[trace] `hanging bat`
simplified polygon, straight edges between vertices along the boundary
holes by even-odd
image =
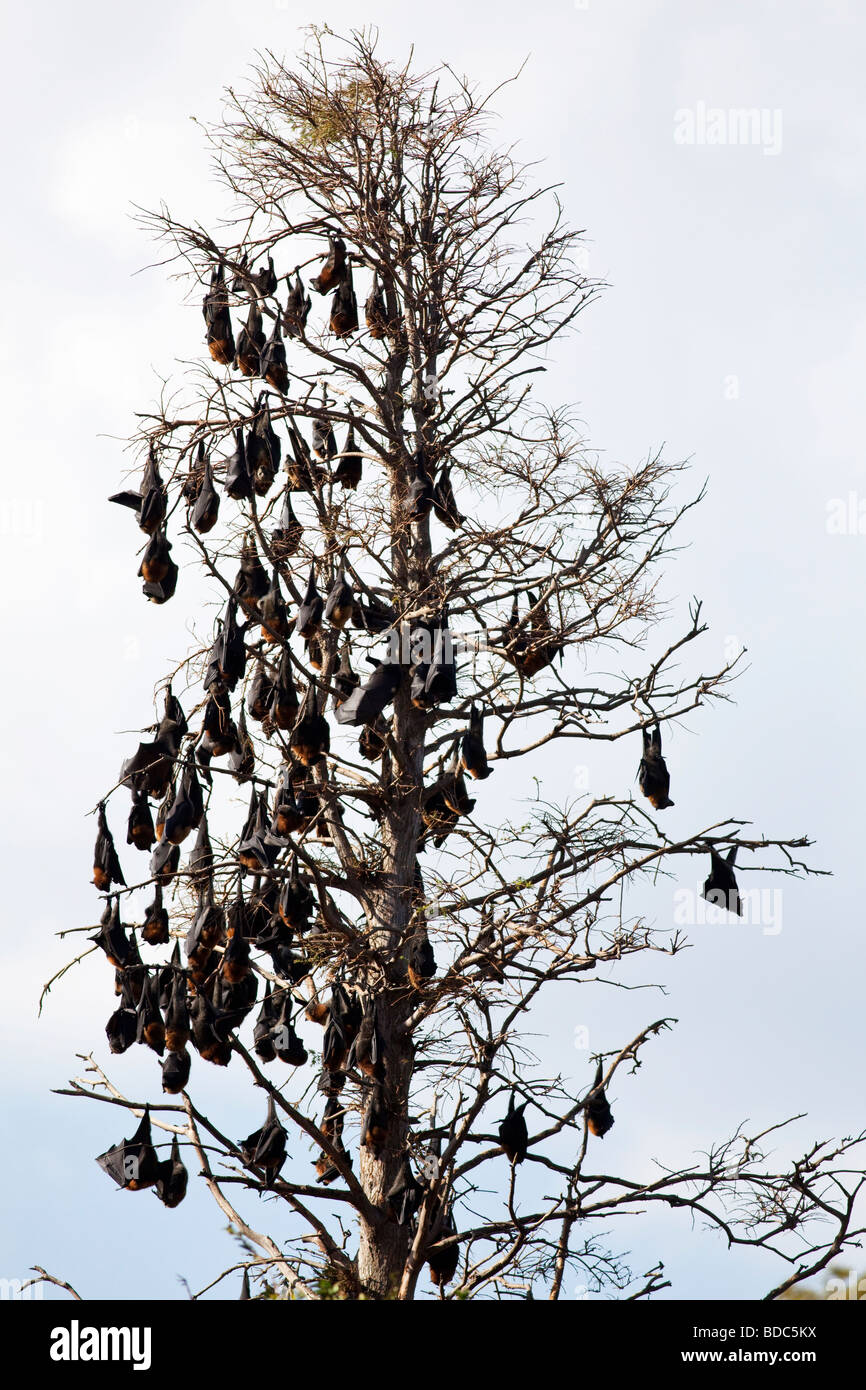
[[[168,575],[171,562],[170,555],[171,546],[163,528],[159,527],[151,535],[145,548],[138,572],[139,576],[148,584],[160,585]]]
[[[339,338],[345,338],[357,331],[359,325],[357,302],[353,284],[351,263],[349,260],[344,279],[335,292],[331,306],[329,324],[331,331]]]
[[[519,671],[528,640],[522,628],[522,622],[520,618],[518,598],[515,591],[513,598],[512,609],[508,620],[503,627],[500,637],[501,643],[506,650],[507,657]]]
[[[167,1049],[174,1053],[183,1053],[189,1041],[191,1028],[189,1012],[187,987],[185,975],[179,968],[172,972],[173,976],[170,995],[165,1012],[165,1041]]]
[[[282,338],[280,320],[278,316],[274,321],[273,330],[261,354],[261,374],[268,383],[283,396],[289,390],[289,376],[287,368],[286,353]]]
[[[137,1015],[134,1009],[121,1005],[111,1016],[106,1025],[105,1031],[110,1050],[114,1054],[118,1055],[123,1053],[137,1041],[138,1022]]]
[[[310,682],[304,695],[297,721],[290,735],[290,748],[293,755],[304,767],[311,767],[320,761],[330,749],[330,731],[327,721],[319,712],[315,687]],[[337,713],[338,720],[349,701]]]
[[[218,517],[220,500],[215,488],[210,457],[205,458],[203,481],[192,509],[190,519],[193,527],[200,534],[207,534],[213,529]]]
[[[324,606],[324,602],[316,587],[315,572],[315,562],[310,565],[309,575],[304,597],[299,607],[293,630],[293,635],[308,639],[317,632],[321,623]]]
[[[198,909],[187,933],[184,948],[188,960],[193,964],[207,957],[214,947],[222,944],[225,939],[225,915],[223,909],[214,900],[212,883],[210,881],[200,889]]]
[[[151,1125],[149,1108],[145,1106],[143,1117],[132,1138],[123,1140],[98,1157],[96,1161],[109,1176],[122,1188],[135,1191],[151,1186],[156,1181],[158,1170],[158,1159],[152,1143]]]
[[[344,1110],[336,1095],[329,1095],[327,1100],[320,1127],[323,1135],[340,1155],[351,1168],[351,1159],[344,1147],[342,1138],[344,1117]],[[318,1183],[328,1185],[339,1176],[339,1170],[334,1161],[323,1151],[315,1162]],[[340,1073],[329,1078],[331,1082]]]
[[[460,766],[458,755],[455,750],[453,762],[448,775],[442,783],[443,794],[447,805],[459,816],[465,816],[471,814],[476,802],[469,797],[465,781]]]
[[[249,734],[244,710],[242,706],[237,725],[237,746],[229,755],[229,764],[234,778],[240,785],[252,779],[255,773],[255,752],[252,740]]]
[[[132,790],[132,804],[127,825],[127,844],[134,845],[137,849],[148,852],[156,839],[152,816],[146,794],[143,790]]]
[[[444,1288],[455,1276],[459,1262],[459,1244],[455,1241],[445,1245],[434,1244],[428,1247],[426,1255],[431,1281],[435,1286]],[[438,1239],[441,1240],[458,1234],[450,1209],[443,1221]]]
[[[365,322],[370,334],[371,338],[379,340],[385,337],[388,330],[388,314],[384,295],[377,275],[374,273],[372,288],[365,304]]]
[[[165,1052],[165,1028],[158,1001],[158,980],[156,974],[146,973],[137,1012],[137,1042],[145,1044],[160,1056]]]
[[[235,347],[230,318],[223,266],[219,265],[211,274],[210,288],[203,301],[203,314],[206,325],[206,340],[212,360],[221,365],[230,365],[235,357]]]
[[[363,1118],[360,1139],[361,1146],[369,1148],[374,1155],[378,1157],[387,1139],[390,1121],[383,1083],[376,1081],[370,1090],[370,1097]]]
[[[384,1047],[377,1023],[375,1005],[371,1003],[365,1009],[346,1061],[347,1070],[355,1067],[366,1076],[379,1082],[384,1079]]]
[[[257,945],[270,956],[274,972],[278,977],[297,983],[308,974],[308,968],[297,959],[291,947],[291,935],[278,917],[272,920],[272,924],[266,933],[261,933],[257,939]]]
[[[456,531],[467,519],[458,511],[450,479],[450,466],[446,464],[442,468],[433,490],[433,507],[435,514],[440,522],[451,531]]]
[[[239,886],[237,897],[229,908],[227,920],[227,942],[224,949],[220,968],[224,979],[230,984],[238,984],[250,974],[250,945],[245,935],[246,923],[246,909],[243,897]]]
[[[305,1017],[310,1021],[318,1024],[322,1026],[326,1025],[329,1017],[329,1006],[320,997],[318,993],[314,991],[313,995],[305,1009]],[[340,1077],[340,1084],[341,1086],[346,1078]]]
[[[584,1106],[587,1124],[590,1134],[602,1138],[613,1127],[614,1121],[602,1084],[603,1072],[603,1063],[599,1061],[595,1078],[593,1089]]]
[[[285,276],[288,289],[286,306],[283,317],[283,327],[288,337],[302,338],[311,307],[311,301],[305,290],[300,278],[298,269],[296,267],[294,284],[293,286],[289,275]]]
[[[411,1224],[423,1201],[424,1189],[412,1171],[408,1156],[404,1156],[400,1170],[386,1193],[386,1199],[399,1226],[406,1226]]]
[[[373,597],[365,605],[357,601],[353,607],[352,626],[371,635],[379,634],[391,628],[396,621],[397,615],[393,608]]]
[[[272,868],[282,848],[282,842],[274,839],[270,833],[268,824],[266,792],[258,793],[254,787],[252,791],[250,807],[246,823],[239,843],[237,852],[239,861],[244,869],[257,874]]]
[[[265,339],[262,316],[256,301],[251,300],[246,324],[238,333],[234,366],[245,376],[250,377],[260,375],[260,364],[262,351],[265,346]]]
[[[418,851],[424,850],[428,840],[432,836],[438,849],[457,824],[459,816],[447,803],[441,782],[438,782],[424,792],[421,808],[423,827],[417,843]]]
[[[304,528],[296,516],[291,505],[291,489],[287,487],[284,498],[279,527],[271,533],[271,550],[275,559],[284,561],[295,555],[301,544]]]
[[[433,484],[428,468],[426,451],[422,445],[415,452],[410,471],[410,484],[404,505],[406,519],[411,522],[419,522],[428,516],[433,506],[434,498]]]
[[[363,457],[357,448],[353,421],[349,426],[344,447],[339,456],[339,462],[334,477],[334,484],[339,483],[343,489],[356,490],[362,479],[363,467]]]
[[[338,1020],[346,1040],[350,1043],[360,1028],[363,1015],[362,1001],[357,991],[348,989],[338,980],[333,983],[329,1008],[329,1014],[332,1019]]]
[[[515,1107],[515,1093],[512,1091],[506,1116],[498,1127],[499,1140],[511,1165],[521,1164],[526,1157],[528,1142],[528,1133],[524,1113],[528,1102],[526,1101]]]
[[[215,1009],[200,989],[193,998],[190,1014],[192,1042],[202,1059],[220,1066],[226,1066],[231,1062],[232,1050],[231,1043],[227,1037],[221,1036],[214,1026],[217,1016]]]
[[[120,931],[113,930],[110,941],[106,940],[107,949],[100,944],[110,964],[115,965],[115,993],[120,995],[122,1007],[137,1008],[143,988],[144,971],[134,929],[131,929],[125,948],[125,959],[123,959],[124,949],[120,934],[124,930],[119,918],[119,904],[115,903],[115,921],[109,924]],[[102,929],[108,925],[107,908],[101,920]],[[122,958],[124,964],[116,965]]]
[[[277,1119],[273,1098],[269,1098],[266,1122],[262,1127],[240,1142],[239,1147],[246,1164],[264,1169],[267,1176],[267,1186],[272,1186],[286,1159],[286,1131]]]
[[[319,808],[319,799],[315,794],[312,788],[306,783],[302,783],[296,794],[297,803],[305,821],[310,821],[317,815]]]
[[[258,399],[252,427],[246,441],[246,462],[256,496],[266,496],[272,484],[281,459],[281,445],[279,437],[272,427],[269,404],[266,397],[263,393]]]
[[[433,631],[434,640],[432,658],[425,676],[424,693],[425,707],[451,702],[457,695],[456,665],[453,639],[447,625],[447,615],[443,613],[440,622]]]
[[[164,824],[166,816],[175,798],[176,792],[176,783],[173,777],[167,785],[164,798],[157,810],[155,821],[155,833],[157,842],[161,841],[164,833]]]
[[[246,659],[243,630],[239,628],[236,621],[237,601],[233,594],[228,602],[224,616],[217,619],[217,635],[211,647],[203,683],[205,691],[209,691],[214,687],[231,691],[244,674]]]
[[[742,916],[742,906],[736,878],[733,869],[735,863],[738,847],[734,845],[724,858],[711,848],[711,871],[704,883],[702,897],[712,904],[721,907],[732,913]]]
[[[152,742],[140,743],[135,754],[123,763],[118,781],[123,785],[128,785],[134,790],[146,791],[149,796],[159,797],[164,795],[170,782],[173,765],[182,739],[187,730],[186,721],[179,703],[172,694],[170,685],[167,690],[164,715],[157,729],[156,739]]]
[[[317,417],[313,420],[312,435],[312,451],[316,458],[329,463],[337,456],[338,450],[336,436],[331,421],[324,417]],[[324,400],[322,405],[327,406]]]
[[[266,979],[264,998],[255,1024],[253,1033],[254,1051],[261,1061],[268,1063],[275,1060],[276,1054],[272,1035],[277,1019],[277,1013],[274,997],[272,993],[270,981]]]
[[[329,1157],[323,1153],[316,1159],[314,1164],[317,1174],[317,1182],[324,1185],[328,1185],[337,1179],[340,1175],[339,1170]],[[342,1149],[342,1154],[349,1167],[352,1167],[351,1157]]]
[[[305,822],[305,818],[295,799],[293,783],[287,768],[282,775],[275,794],[274,807],[271,825],[271,834],[284,837],[301,828]]]
[[[240,426],[235,433],[235,450],[225,461],[224,487],[228,496],[234,500],[248,500],[252,495],[252,482],[247,464],[243,430]]]
[[[640,790],[655,809],[665,809],[675,804],[669,799],[670,779],[668,769],[662,754],[660,727],[657,722],[652,732],[646,727],[642,728],[643,746],[643,755],[639,764],[638,777]]]
[[[342,649],[339,667],[332,677],[333,699],[333,708],[338,708],[352,693],[360,685],[360,678],[352,669],[350,661],[350,647],[347,640]]]
[[[278,885],[274,879],[267,877],[254,880],[247,899],[247,914],[248,928],[247,935],[254,940],[267,927],[276,910]]]
[[[249,289],[249,254],[245,251],[240,258],[236,272],[231,282],[230,287],[232,293],[239,295],[244,294]]]
[[[205,458],[204,439],[199,439],[195,460],[191,458],[187,474],[181,489],[181,495],[188,506],[192,506],[200,494],[204,479]]]
[[[373,723],[363,725],[358,742],[360,755],[366,760],[372,762],[378,761],[383,755],[385,751],[388,731],[388,725],[383,715],[377,715]]]
[[[414,934],[410,941],[407,959],[407,972],[411,983],[416,990],[423,990],[425,982],[434,976],[437,968],[434,954],[426,931],[422,928]]]
[[[514,659],[519,671],[527,678],[531,678],[552,663],[557,654],[561,659],[564,649],[563,644],[556,637],[551,626],[547,604],[543,604],[533,617],[524,641],[516,650]],[[532,593],[529,597],[531,608],[537,608],[538,601]]]
[[[341,1069],[346,1061],[351,1041],[347,1036],[339,1013],[334,1010],[332,1001],[325,1027],[322,1052],[322,1063],[325,1070],[332,1073]]]
[[[293,851],[291,872],[288,878],[283,881],[278,900],[278,911],[281,918],[289,928],[302,934],[307,930],[314,908],[314,900],[313,895],[306,881],[300,876],[297,854]]]
[[[260,601],[268,591],[270,582],[258,554],[253,536],[248,533],[245,537],[241,552],[240,568],[236,577],[233,592],[238,599],[243,610],[250,616],[257,616]]]
[[[354,594],[346,579],[344,570],[341,568],[336,579],[329,592],[324,607],[324,617],[331,625],[339,630],[344,629],[351,617],[354,604]]]
[[[312,455],[300,431],[293,422],[289,422],[289,439],[293,457],[291,462],[287,461],[286,466],[289,488],[294,491],[303,491],[314,493],[317,487],[328,476],[323,470],[313,463]]]
[[[430,667],[429,662],[420,661],[411,666],[410,701],[415,708],[425,711],[431,706],[426,694],[426,682]]]
[[[336,1095],[328,1095],[320,1127],[322,1134],[335,1147],[342,1149],[342,1136],[344,1123],[345,1109]]]
[[[196,829],[200,823],[203,815],[203,799],[200,785],[193,765],[189,762],[184,771],[177,794],[165,818],[162,839],[178,846],[186,837],[192,829]]]
[[[175,939],[171,957],[168,964],[162,967],[159,973],[160,992],[159,999],[160,1010],[165,1014],[170,1005],[176,972],[182,969],[179,940]]]
[[[148,600],[158,605],[162,605],[173,597],[176,589],[179,572],[177,565],[169,558],[167,564],[167,571],[161,581],[145,581],[142,586],[142,592]],[[170,550],[170,545],[166,541],[166,549]]]
[[[402,667],[396,662],[377,663],[374,670],[368,679],[342,702],[335,715],[338,723],[354,725],[372,724],[394,697],[402,679]]]
[[[92,883],[102,892],[108,892],[113,884],[126,886],[115,849],[113,838],[107,824],[105,813],[105,803],[100,802],[98,807],[97,834],[94,850]]]
[[[251,972],[240,982],[233,984],[227,982],[221,972],[217,972],[210,980],[210,986],[212,1002],[215,1008],[214,1029],[218,1036],[228,1039],[232,1030],[241,1026],[254,1005],[257,997],[257,976]]]
[[[158,842],[151,856],[150,865],[151,875],[157,883],[164,884],[168,882],[178,869],[180,857],[180,846],[164,839]]]
[[[278,282],[272,258],[269,254],[267,265],[256,272],[250,274],[249,279],[261,297],[267,297],[276,293]]]
[[[188,1171],[181,1160],[178,1140],[176,1134],[172,1140],[170,1159],[159,1163],[155,1184],[156,1196],[169,1208],[176,1208],[186,1195],[188,1180]]]
[[[274,687],[274,683],[266,672],[263,662],[259,660],[252,680],[248,688],[246,706],[249,717],[257,722],[262,722],[268,714],[268,708]]]
[[[291,1014],[291,998],[288,990],[284,989],[273,1034],[275,1053],[277,1059],[287,1065],[295,1067],[304,1065],[309,1058],[302,1040],[294,1029]]]
[[[476,708],[474,701],[470,708],[469,728],[461,740],[461,766],[474,779],[483,780],[490,776],[492,770],[488,764],[483,739],[483,712]]]
[[[167,492],[160,476],[156,454],[152,443],[143,470],[142,480],[138,492],[126,491],[113,495],[107,500],[135,510],[139,527],[150,536],[165,520],[167,509]]]
[[[221,757],[237,748],[237,732],[231,717],[231,708],[229,695],[227,690],[216,688],[211,693],[205,705],[202,724],[202,735],[205,740],[205,748],[211,757]]]
[[[286,608],[281,592],[278,569],[274,566],[271,582],[266,593],[262,596],[259,607],[262,624],[262,640],[269,645],[288,637],[289,629]]]
[[[141,936],[145,943],[152,946],[167,944],[170,938],[169,929],[169,916],[167,910],[163,906],[161,885],[156,885],[154,900],[146,909],[141,931]]]
[[[311,280],[311,286],[320,294],[324,295],[336,289],[346,276],[347,270],[346,245],[342,238],[338,236],[334,237],[329,235],[329,253],[320,271],[319,275]]]
[[[434,844],[438,849],[456,825],[460,817],[470,815],[477,802],[468,796],[465,781],[460,770],[457,753],[448,773],[424,793],[421,809],[421,814],[424,828],[418,842],[419,848],[423,848],[428,838],[432,836]]]
[[[322,645],[320,631],[313,634],[304,641],[308,664],[316,671],[322,671],[324,662],[324,651]]]

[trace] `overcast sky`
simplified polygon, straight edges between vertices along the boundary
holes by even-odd
[[[691,459],[690,489],[709,479],[707,502],[690,519],[664,589],[679,616],[696,593],[712,626],[699,658],[711,670],[733,643],[747,646],[749,666],[728,704],[689,717],[667,739],[681,831],[742,814],[770,835],[812,834],[814,863],[834,876],[784,885],[780,932],[744,924],[695,927],[690,950],[640,973],[668,994],[596,989],[556,1001],[537,1045],[544,1059],[586,1085],[587,1064],[574,1047],[574,1027],[587,1025],[594,1049],[613,1049],[664,1012],[680,1023],[646,1050],[638,1077],[618,1079],[604,1163],[631,1176],[682,1163],[747,1119],[759,1127],[804,1111],[793,1145],[861,1129],[863,953],[860,897],[864,562],[866,558],[863,385],[866,356],[863,261],[866,11],[850,2],[792,0],[611,0],[410,6],[391,0],[309,7],[287,0],[50,4],[8,7],[3,18],[6,211],[2,223],[4,486],[0,502],[3,625],[7,654],[1,772],[7,789],[3,1033],[7,1140],[0,1151],[5,1195],[0,1276],[19,1279],[38,1262],[91,1296],[184,1297],[179,1275],[198,1287],[234,1256],[209,1197],[194,1192],[177,1212],[113,1189],[92,1159],[125,1131],[122,1115],[108,1107],[50,1096],[94,1046],[104,1060],[105,966],[92,958],[56,985],[37,1024],[38,989],[71,951],[54,933],[93,921],[91,806],[115,776],[131,730],[145,719],[155,678],[186,646],[184,599],[160,609],[141,600],[127,519],[105,503],[125,467],[121,443],[178,358],[198,352],[202,320],[160,271],[136,272],[156,256],[130,218],[130,204],[158,204],[206,222],[220,207],[196,118],[217,118],[225,84],[242,85],[256,48],[292,54],[308,22],[380,25],[383,52],[402,60],[411,42],[423,67],[442,61],[490,85],[529,60],[519,83],[500,94],[498,140],[545,164],[573,223],[588,230],[588,270],[611,286],[556,355],[544,392],[576,406],[593,444],[613,461],[636,462],[663,444],[668,459]],[[639,1274],[662,1258],[678,1297],[757,1297],[779,1279],[779,1266],[763,1255],[729,1254],[721,1241],[666,1212],[612,1232]],[[225,1074],[198,1067],[204,1109],[212,1096],[242,1135],[258,1124],[259,1101],[234,1077],[232,1099],[221,1098]],[[619,743],[590,758],[593,790],[621,793],[633,783],[637,750]],[[112,1068],[129,1094],[157,1094],[154,1061],[135,1048]],[[573,795],[574,768],[558,758],[545,765],[545,796]],[[644,910],[665,928],[682,881],[644,897]],[[760,113],[748,132],[729,114],[743,107]],[[521,789],[498,772],[497,799]]]

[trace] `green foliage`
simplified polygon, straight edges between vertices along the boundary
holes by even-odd
[[[318,98],[312,103],[303,121],[294,122],[294,129],[300,144],[321,147],[349,138],[357,128],[368,132],[375,128],[377,117],[374,85],[368,79],[351,80],[338,88],[326,98]]]

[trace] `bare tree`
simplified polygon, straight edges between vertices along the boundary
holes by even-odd
[[[152,1100],[137,1133],[99,1160],[123,1187],[152,1186],[171,1205],[186,1191],[185,1151],[246,1244],[245,1267],[291,1296],[414,1299],[425,1264],[441,1297],[562,1297],[570,1269],[601,1288],[641,1298],[666,1285],[660,1268],[638,1281],[597,1235],[600,1220],[663,1203],[719,1230],[729,1242],[773,1249],[794,1271],[780,1288],[822,1267],[856,1234],[857,1137],[815,1147],[778,1172],[763,1151],[764,1134],[735,1133],[693,1166],[631,1177],[600,1171],[598,1140],[614,1123],[607,1093],[672,1019],[653,1019],[598,1063],[575,1096],[567,1079],[542,1075],[520,1032],[555,983],[594,980],[636,954],[677,953],[685,939],[656,932],[625,910],[622,886],[697,860],[709,868],[705,895],[738,912],[737,871],[803,875],[806,838],[769,838],[730,818],[673,840],[660,813],[672,802],[661,731],[725,693],[737,659],[708,674],[689,659],[705,628],[695,601],[676,638],[662,642],[658,576],[689,502],[673,498],[682,468],[655,455],[631,470],[601,465],[587,449],[569,412],[543,406],[533,392],[549,349],[601,289],[581,271],[581,234],[567,226],[555,192],[488,139],[490,99],[447,68],[423,75],[380,59],[374,34],[314,32],[294,66],[264,55],[247,96],[229,92],[226,121],[207,134],[230,204],[225,223],[209,230],[160,210],[141,219],[168,246],[168,262],[204,302],[208,356],[193,363],[135,434],[136,489],[119,495],[147,534],[140,569],[146,595],[159,604],[184,590],[167,536],[182,540],[216,596],[218,616],[197,612],[193,650],[157,685],[157,721],[125,763],[111,797],[132,798],[127,841],[153,857],[124,884],[102,797],[94,877],[105,904],[95,942],[115,968],[120,1004],[106,1030],[115,1053],[138,1041],[162,1055],[165,1099]],[[520,823],[504,818],[494,788],[504,766],[546,747],[641,737],[640,793],[551,804],[538,795]],[[263,1129],[241,1141],[194,1104],[189,1046],[206,1062],[241,1070],[263,1093]],[[91,1057],[68,1091],[144,1113]],[[272,1234],[253,1231],[236,1208],[235,1192],[268,1192]],[[153,901],[130,933],[127,895],[152,886]],[[233,819],[232,778],[252,793],[242,829]],[[150,1124],[178,1142],[158,1163]],[[303,1044],[323,1026],[321,1067]]]

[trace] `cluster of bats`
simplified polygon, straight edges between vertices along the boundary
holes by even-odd
[[[225,267],[220,262],[214,270],[202,305],[210,358],[251,378],[260,378],[283,398],[290,387],[283,336],[304,339],[311,302],[297,271],[285,278],[288,293],[284,310],[274,298],[273,327],[269,337],[264,334],[262,306],[277,294],[279,282],[270,256],[266,267],[254,272],[243,259],[231,283],[231,294],[249,301],[247,320],[234,339]],[[356,490],[363,476],[363,456],[357,446],[354,423],[350,423],[344,447],[339,451],[332,424],[324,417],[314,419],[311,445],[306,440],[295,420],[287,417],[290,451],[285,463],[288,480],[281,522],[273,537],[275,557],[286,558],[297,550],[304,532],[291,506],[291,492],[315,493],[326,484]],[[124,490],[109,499],[134,511],[139,525],[148,537],[139,568],[145,596],[159,605],[175,595],[178,573],[166,532],[167,492],[155,451],[151,445],[138,491]],[[234,452],[222,462],[224,493],[238,502],[269,493],[281,463],[282,443],[272,424],[266,391],[258,396],[250,429],[236,429]],[[421,444],[410,461],[411,479],[404,502],[405,521],[420,521],[432,511],[449,530],[457,530],[465,520],[457,508],[446,463],[434,479],[427,451]],[[329,322],[332,333],[343,340],[359,329],[351,257],[341,237],[329,237],[329,252],[318,275],[309,282],[320,294],[333,294]],[[220,505],[212,461],[201,441],[182,488],[190,525],[203,536],[216,526]],[[367,330],[373,339],[385,338],[394,328],[376,275],[364,309]]]
[[[163,1090],[173,1095],[185,1090],[191,1072],[190,1048],[214,1065],[229,1065],[235,1031],[258,1004],[252,1042],[259,1061],[301,1067],[309,1057],[296,1027],[300,1012],[322,1027],[323,1136],[328,1146],[315,1161],[318,1182],[329,1185],[352,1160],[343,1142],[343,1088],[350,1077],[363,1096],[360,1143],[378,1156],[386,1145],[391,1125],[389,1081],[375,998],[338,972],[327,1000],[301,998],[297,987],[317,969],[309,944],[323,918],[291,837],[314,825],[321,840],[330,840],[329,817],[341,820],[340,808],[323,772],[330,746],[329,703],[336,724],[359,729],[359,753],[371,763],[382,758],[391,735],[386,711],[402,687],[417,711],[430,712],[459,698],[448,608],[411,620],[408,660],[367,658],[373,669],[364,679],[352,668],[351,630],[381,639],[401,626],[401,616],[386,600],[356,593],[344,554],[313,560],[293,613],[282,590],[280,570],[300,549],[305,530],[292,507],[292,493],[316,494],[325,484],[355,490],[363,478],[363,460],[352,421],[340,451],[324,401],[309,444],[296,421],[287,415],[286,488],[277,525],[268,539],[274,566],[266,570],[251,532],[244,536],[238,572],[206,659],[201,725],[192,731],[169,684],[160,721],[122,766],[119,782],[131,794],[126,843],[149,855],[154,897],[137,928],[123,924],[119,889],[126,886],[103,802],[99,807],[92,880],[106,899],[100,927],[92,939],[114,969],[117,1006],[105,1029],[112,1053],[145,1044],[161,1058]],[[210,357],[286,395],[289,385],[284,337],[304,339],[311,301],[296,269],[283,308],[274,300],[271,335],[264,335],[263,306],[279,289],[272,260],[255,272],[244,262],[231,283],[231,295],[249,297],[246,322],[234,335],[224,266],[214,269],[203,306]],[[491,772],[484,740],[484,709],[473,704],[433,782],[422,790],[418,850],[441,845],[475,806],[466,779],[485,780]],[[151,444],[138,489],[109,499],[132,510],[147,539],[139,568],[145,595],[158,605],[173,597],[179,576],[166,531],[169,498],[156,450]],[[283,459],[282,441],[274,429],[267,392],[260,392],[248,427],[235,430],[234,451],[217,468],[224,494],[238,503],[269,494]],[[119,1185],[132,1191],[151,1187],[168,1207],[183,1201],[188,1181],[175,1136],[167,1160],[157,1159],[147,1108],[136,1133],[97,1160]],[[224,759],[238,783],[252,783],[248,815],[235,849],[236,887],[232,901],[218,901],[206,811],[214,759]],[[531,592],[523,615],[515,592],[511,613],[500,631],[501,650],[522,678],[530,679],[563,655],[564,641],[550,619],[548,602]],[[422,443],[410,459],[402,513],[408,525],[434,515],[451,531],[465,524],[451,486],[449,465],[433,466]],[[329,329],[342,340],[360,328],[350,254],[335,236],[312,289],[331,296]],[[212,460],[201,440],[180,490],[191,529],[204,536],[217,524],[221,501]],[[266,1186],[273,1186],[286,1159],[286,1133],[270,1100],[264,1126],[237,1144],[237,1153]],[[162,891],[181,872],[196,891],[197,906],[182,949],[178,937],[167,964],[144,964],[138,945],[167,946],[173,937]],[[657,810],[673,806],[658,724],[644,729],[639,788]],[[428,1180],[413,1173],[408,1154],[387,1197],[396,1221],[411,1226],[424,1199]],[[410,988],[421,992],[438,969],[425,929],[415,925],[403,950]],[[525,1108],[512,1094],[498,1137],[510,1163],[523,1163],[529,1144]],[[715,851],[703,895],[739,913],[733,849],[725,859]],[[250,722],[280,746],[284,762],[274,789],[258,779]],[[589,1132],[602,1138],[613,1125],[600,1068],[583,1108]],[[370,336],[382,339],[395,329],[376,277],[363,311]],[[446,1284],[458,1268],[458,1242],[431,1245],[427,1258],[434,1283]],[[457,1233],[448,1203],[433,1215],[437,1242]],[[302,641],[309,670],[298,689],[289,642]],[[423,882],[416,858],[414,923],[422,922]],[[272,966],[261,999],[255,952]],[[321,672],[336,640],[340,663],[326,681]],[[233,710],[231,697],[242,682],[246,698]],[[181,871],[181,845],[189,839],[192,849]]]

